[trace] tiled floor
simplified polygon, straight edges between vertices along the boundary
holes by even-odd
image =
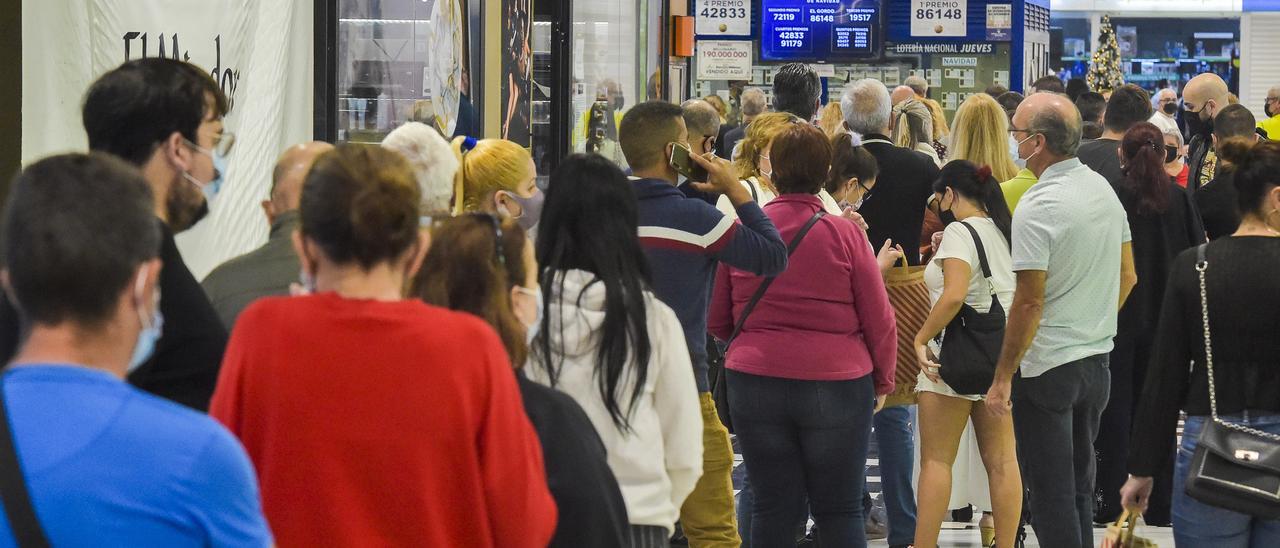
[[[939,548],[958,547],[971,547],[976,548],[981,545],[978,531],[976,527],[972,529],[952,529],[944,530],[939,540]],[[1157,546],[1165,548],[1173,548],[1174,544],[1172,533],[1172,529],[1160,527],[1146,527],[1139,530],[1140,535],[1153,541]],[[1095,530],[1095,546],[1100,546],[1105,530],[1100,528]],[[889,546],[886,541],[880,540],[869,543],[872,548]],[[1040,546],[1032,534],[1028,539],[1026,545],[1030,547]],[[960,524],[949,524],[948,527],[960,527]]]

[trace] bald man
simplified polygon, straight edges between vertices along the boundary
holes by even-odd
[[[1075,158],[1081,140],[1082,120],[1076,108],[1065,96],[1039,92],[1027,97],[1016,110],[1010,130],[1017,142],[1017,154],[1039,181],[1022,196],[1013,218],[1011,256],[1017,282],[995,378],[985,400],[995,428],[1006,433],[1010,415],[1034,517],[1034,530],[1043,547],[1092,546],[1095,467],[1094,443],[1110,390],[1109,356],[1117,330],[1118,310],[1136,283],[1126,212],[1107,180]]]
[[[298,281],[301,268],[291,243],[291,236],[299,224],[298,212],[302,185],[311,166],[318,156],[332,149],[333,145],[321,141],[294,145],[281,154],[274,169],[269,198],[260,203],[270,227],[268,242],[261,247],[244,255],[230,260],[214,269],[202,282],[202,286],[226,328],[231,330],[239,314],[253,301],[263,297],[288,294],[290,284]]]
[[[1214,151],[1212,138],[1213,130],[1213,120],[1221,110],[1230,104],[1230,93],[1226,84],[1217,74],[1205,73],[1192,78],[1186,85],[1183,92],[1184,120],[1189,138],[1190,175],[1188,185],[1190,190],[1199,189],[1214,178],[1216,165],[1216,155]]]
[[[891,94],[891,103],[895,106],[902,102],[917,97],[915,92],[910,86],[902,85],[895,88],[894,89]]]
[[[1280,141],[1280,85],[1270,88],[1266,96],[1264,106],[1265,119],[1257,123],[1258,127],[1267,133],[1267,137],[1271,140],[1276,141]]]

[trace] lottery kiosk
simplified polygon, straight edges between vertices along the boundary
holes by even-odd
[[[696,97],[718,94],[734,102],[744,87],[757,87],[769,94],[773,71],[784,62],[810,62],[824,79],[824,101],[835,100],[848,82],[873,77],[893,88],[914,74],[930,81],[930,96],[942,104],[949,118],[968,95],[981,92],[994,84],[1020,92],[1041,76],[1049,73],[1049,0],[734,0],[695,0],[693,14],[696,18],[697,44],[690,95]],[[746,9],[720,11],[730,7]],[[739,52],[731,57],[725,51]]]

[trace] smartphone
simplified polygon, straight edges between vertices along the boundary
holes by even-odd
[[[690,157],[692,153],[687,145],[676,143],[670,161],[670,165],[680,174],[692,181],[697,182],[706,182],[708,178],[708,172],[698,164]]]

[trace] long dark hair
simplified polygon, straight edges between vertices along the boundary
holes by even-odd
[[[601,396],[614,422],[620,429],[629,430],[631,412],[642,393],[647,377],[652,348],[647,329],[645,292],[650,285],[650,270],[639,242],[637,200],[630,182],[613,163],[598,155],[575,154],[567,158],[551,176],[537,239],[537,255],[544,294],[544,319],[532,350],[534,361],[546,371],[553,387],[557,384],[564,357],[555,360],[551,344],[552,329],[563,329],[563,318],[552,318],[552,297],[558,294],[565,300],[583,298],[564,294],[564,272],[575,269],[590,272],[605,288],[605,316],[599,332],[594,339],[598,344],[596,370]],[[630,395],[619,394],[628,365],[634,358],[635,382]]]
[[[935,193],[942,194],[948,188],[978,205],[991,219],[1004,236],[1007,244],[1011,242],[1011,234],[1012,216],[999,183],[993,176],[990,166],[978,166],[966,160],[955,160],[946,164],[940,171],[939,176],[932,186]]]
[[[853,136],[846,132],[830,138],[833,150],[830,173],[825,188],[829,193],[836,193],[851,178],[858,177],[860,186],[867,187],[878,175],[878,165],[874,156],[860,145],[855,145]]]
[[[1171,180],[1164,167],[1165,153],[1163,133],[1152,123],[1142,122],[1132,126],[1124,135],[1120,145],[1120,150],[1123,157],[1122,168],[1123,178],[1121,186],[1126,191],[1136,197],[1138,212],[1161,214],[1169,207]]]

